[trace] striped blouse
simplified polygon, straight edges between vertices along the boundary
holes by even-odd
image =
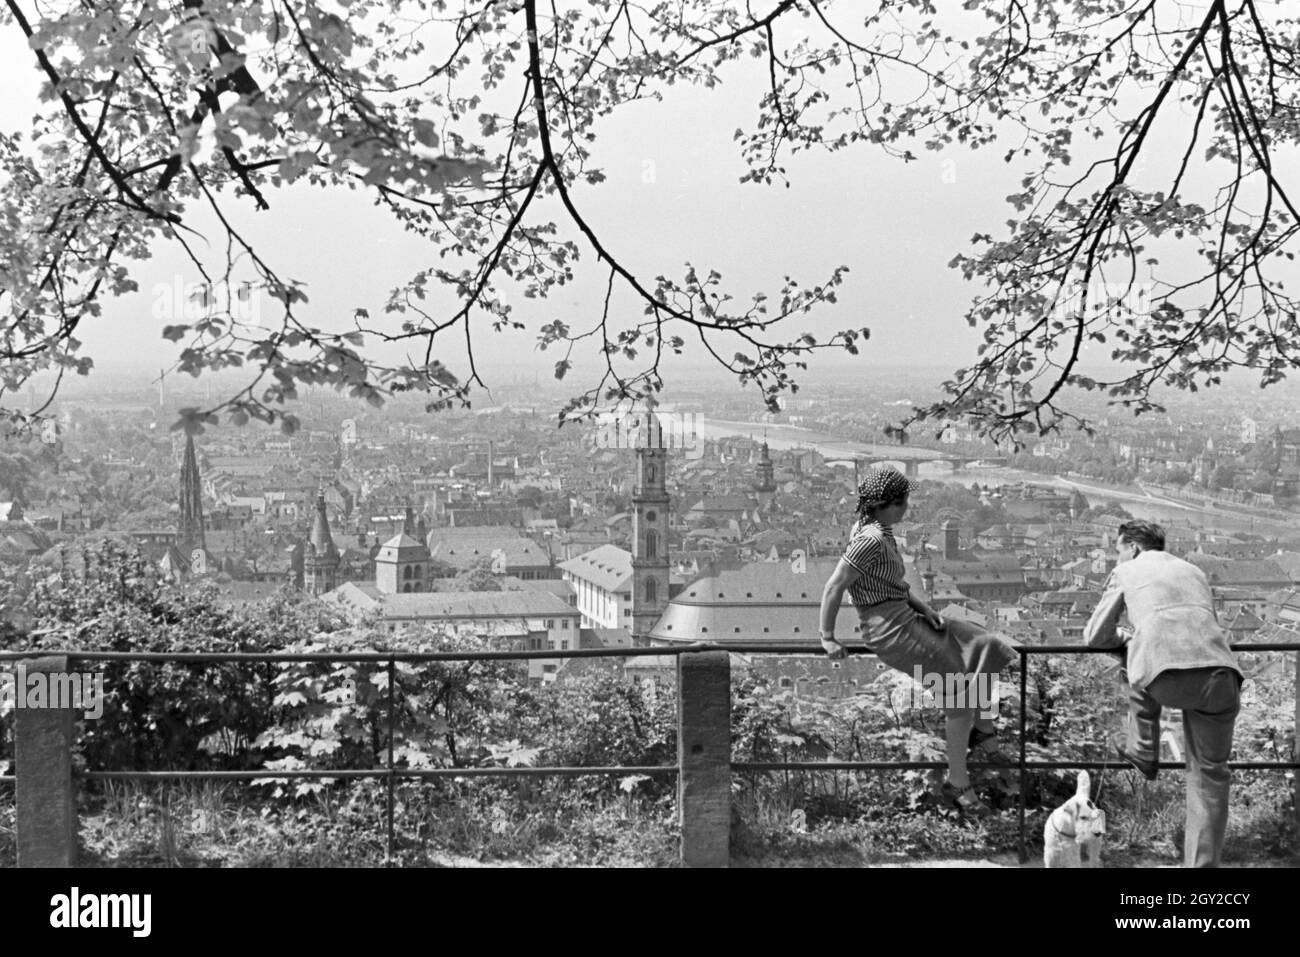
[[[849,588],[850,598],[855,607],[860,610],[884,601],[907,600],[911,588],[905,579],[906,569],[890,527],[874,522],[859,522],[854,525],[851,537],[843,556],[844,560],[860,572],[860,576]]]

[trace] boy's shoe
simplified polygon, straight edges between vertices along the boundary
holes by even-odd
[[[1142,757],[1132,752],[1127,749],[1127,740],[1121,736],[1116,736],[1112,740],[1115,749],[1120,757],[1141,773],[1147,781],[1155,781],[1158,774],[1158,762],[1153,760]]]

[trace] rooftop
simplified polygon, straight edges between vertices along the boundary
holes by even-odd
[[[605,544],[559,564],[559,568],[574,578],[589,582],[596,587],[608,592],[618,592],[627,589],[632,575],[632,553],[612,544]]]

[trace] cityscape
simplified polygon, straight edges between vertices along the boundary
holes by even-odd
[[[33,602],[41,581],[84,572],[106,540],[134,555],[169,589],[195,593],[236,620],[257,620],[281,602],[317,608],[381,646],[425,648],[431,634],[501,653],[733,645],[732,672],[787,699],[791,720],[820,707],[861,708],[882,692],[894,703],[901,688],[871,656],[829,662],[815,643],[823,588],[845,549],[861,473],[888,462],[917,482],[907,516],[895,529],[912,589],[943,615],[1030,645],[1078,645],[1114,564],[1117,529],[1130,517],[1156,520],[1166,528],[1169,550],[1206,572],[1218,619],[1235,643],[1296,642],[1300,637],[1300,434],[1286,387],[1263,393],[1226,387],[1210,405],[1185,396],[1162,415],[1138,417],[1097,408],[1094,434],[1052,434],[1011,448],[981,439],[957,422],[912,429],[903,442],[891,426],[933,386],[925,375],[893,368],[860,385],[812,382],[781,413],[756,414],[742,390],[729,402],[717,387],[679,389],[653,411],[558,425],[553,412],[558,393],[533,380],[500,386],[491,405],[429,414],[415,401],[364,412],[323,390],[300,401],[301,429],[291,435],[263,426],[172,429],[179,409],[204,397],[164,380],[118,378],[113,388],[62,394],[45,434],[9,438],[3,452],[0,552],[6,589],[5,624],[12,635],[50,626],[50,616]],[[548,658],[533,654],[520,678],[536,689],[582,687],[596,674],[651,695],[673,693],[675,656]],[[1251,677],[1291,682],[1290,654],[1251,657]],[[1181,757],[1182,730],[1166,725],[1165,760]],[[803,654],[762,654],[761,644],[804,643]],[[1097,680],[1115,682],[1114,665],[1102,666]]]
[[[1288,390],[1223,392],[1210,404],[1185,399],[1163,416],[1099,415],[1094,435],[1055,433],[1013,449],[982,440],[958,423],[915,428],[904,444],[884,433],[904,402],[919,404],[931,383],[898,369],[877,386],[811,385],[780,414],[755,415],[742,390],[732,402],[682,387],[657,415],[682,424],[658,437],[665,468],[654,482],[637,470],[637,436],[614,442],[597,421],[557,425],[547,395],[533,384],[495,389],[493,405],[429,415],[398,400],[380,412],[361,412],[326,392],[302,403],[303,430],[289,437],[267,428],[216,428],[195,437],[169,428],[189,396],[165,382],[61,397],[52,434],[8,439],[0,479],[3,559],[13,575],[53,571],[90,541],[109,537],[139,548],[169,577],[215,587],[222,603],[248,605],[283,587],[378,614],[391,625],[447,618],[482,626],[510,621],[520,647],[561,649],[681,641],[813,637],[821,586],[844,547],[859,472],[875,462],[892,462],[922,484],[898,535],[920,588],[973,618],[1047,641],[1076,638],[1114,560],[1108,550],[1124,517],[1152,518],[1166,525],[1171,551],[1189,556],[1210,574],[1220,615],[1242,633],[1300,622],[1300,532],[1300,435]],[[471,596],[488,592],[519,593],[503,605]],[[538,673],[548,682],[563,677],[563,662]],[[651,501],[662,503],[659,515],[643,518]]]
[[[0,694],[0,868],[226,869],[714,868],[1294,868],[1300,859],[1300,306],[1293,291],[1300,220],[1284,182],[1295,160],[1299,21],[1281,5],[1240,0],[879,4],[446,0],[185,0],[180,4],[9,0],[0,24]],[[50,928],[109,927],[147,937],[188,910],[165,899],[83,879],[41,890]],[[1152,901],[1182,905],[1178,888],[1106,887],[1077,908],[1116,930]],[[1248,929],[1245,885],[1223,885],[1220,902]],[[1042,880],[1039,917],[1056,919],[1064,884]]]

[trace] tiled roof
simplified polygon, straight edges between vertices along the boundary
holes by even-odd
[[[1263,626],[1263,621],[1248,608],[1242,607],[1223,624],[1229,631],[1245,632],[1255,632]]]
[[[1300,552],[1279,552],[1275,555],[1270,556],[1269,560],[1279,567],[1296,581],[1300,581]]]
[[[582,628],[579,634],[579,648],[598,648],[627,647],[631,646],[631,636],[626,630],[614,628]]]
[[[575,578],[589,582],[595,586],[608,592],[620,592],[628,587],[632,574],[632,554],[616,545],[605,544],[559,564],[559,568]]]
[[[376,562],[414,561],[424,559],[428,557],[427,549],[419,541],[403,533],[401,533],[384,542],[375,556]]]
[[[1188,560],[1202,569],[1213,583],[1226,585],[1239,584],[1263,584],[1281,586],[1291,583],[1292,577],[1281,566],[1271,560],[1253,560],[1249,559],[1231,560],[1219,559],[1193,553],[1187,556]]]
[[[754,500],[747,496],[736,494],[726,495],[707,495],[692,506],[688,511],[701,512],[720,511],[724,512],[739,511],[747,511],[755,506]]]
[[[542,591],[522,590],[494,592],[448,592],[404,593],[384,595],[380,601],[383,617],[405,619],[486,619],[520,617],[577,617],[577,611],[556,595]]]
[[[440,527],[430,531],[427,541],[432,556],[460,568],[470,567],[484,557],[490,557],[499,549],[503,552],[507,566],[547,566],[550,560],[545,548],[508,526],[468,526],[464,527]]]

